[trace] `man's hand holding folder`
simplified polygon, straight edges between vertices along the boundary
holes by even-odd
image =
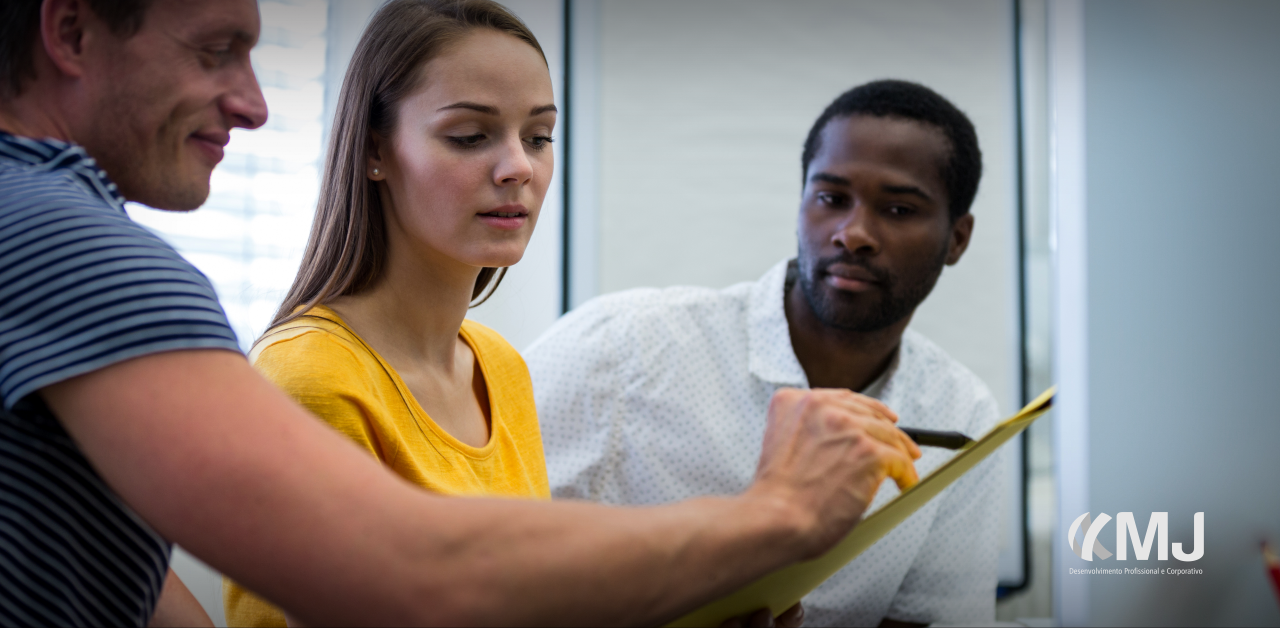
[[[980,438],[958,447],[961,451],[917,483],[913,464],[910,474],[893,475],[902,491],[898,496],[863,519],[853,531],[835,544],[832,550],[810,560],[791,565],[768,575],[731,594],[678,619],[668,626],[718,625],[725,617],[734,617],[766,607],[777,613],[788,608],[900,523],[957,479],[1023,430],[1052,407],[1055,388],[1050,388],[1014,415],[1001,422]],[[852,413],[868,434],[886,443],[886,448],[898,450],[898,455],[885,454],[883,460],[870,457],[885,465],[897,464],[902,451],[900,443],[884,436],[878,428],[896,422],[896,416],[882,415],[872,406],[860,405],[861,410]],[[921,441],[941,437],[947,433],[912,430]],[[901,439],[912,440],[906,431],[891,427]],[[879,425],[871,426],[864,421],[882,421]],[[861,491],[865,487],[858,485],[850,490]],[[873,414],[875,418],[865,418],[865,414]],[[766,431],[766,443],[770,437]]]
[[[892,478],[903,491],[915,485],[919,480],[913,461],[921,456],[920,448],[896,426],[898,415],[877,400],[845,390],[829,389],[781,389],[772,397],[769,415],[772,419],[766,428],[763,451],[751,492],[779,491],[791,499],[779,503],[805,503],[795,514],[808,518],[798,524],[807,532],[801,536],[811,542],[807,555],[819,556],[845,536],[861,518],[885,478]],[[842,477],[846,481],[832,481],[833,477]]]

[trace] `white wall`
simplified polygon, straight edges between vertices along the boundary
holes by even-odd
[[[1280,125],[1274,104],[1279,100],[1280,4],[1270,1],[1206,2],[1157,0],[1084,0],[1076,16],[1076,55],[1083,68],[1071,116],[1079,152],[1061,184],[1076,199],[1059,214],[1058,259],[1075,281],[1059,283],[1059,362],[1063,375],[1058,448],[1063,499],[1054,546],[1060,551],[1057,609],[1064,625],[1280,626],[1280,607],[1265,572],[1258,545],[1263,539],[1280,540],[1279,457],[1280,429],[1273,393],[1280,374],[1280,336],[1275,325],[1280,303],[1280,265],[1274,249],[1280,214],[1274,186],[1280,160]],[[1129,510],[1144,529],[1151,512],[1168,512],[1168,542],[1191,546],[1193,514],[1204,512],[1204,555],[1193,564],[1172,560],[1081,560],[1066,548],[1066,527],[1084,512],[1115,514]],[[1068,568],[1199,568],[1197,575],[1069,575]],[[1097,537],[1115,551],[1114,522]]]

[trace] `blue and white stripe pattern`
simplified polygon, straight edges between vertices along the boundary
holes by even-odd
[[[163,241],[128,218],[118,189],[81,147],[54,140],[34,140],[0,132],[0,402],[0,625],[145,625],[153,612],[167,569],[171,547],[105,484],[37,393],[41,388],[134,357],[163,351],[196,348],[240,349],[208,280]]]

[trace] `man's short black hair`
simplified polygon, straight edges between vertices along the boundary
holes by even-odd
[[[950,144],[951,153],[946,163],[940,165],[941,173],[950,201],[950,215],[953,220],[967,213],[975,197],[982,171],[981,153],[974,128],[967,116],[946,99],[927,87],[916,83],[898,80],[879,80],[855,87],[837,97],[823,112],[814,123],[805,142],[802,157],[802,186],[810,164],[820,148],[821,132],[832,119],[861,115],[911,120],[935,127],[942,131]]]
[[[34,48],[39,38],[40,17],[42,0],[1,0],[0,5],[0,98],[14,98],[21,94],[23,79],[35,79]],[[114,34],[127,38],[139,31],[152,0],[87,0],[87,4],[92,12],[103,20]]]

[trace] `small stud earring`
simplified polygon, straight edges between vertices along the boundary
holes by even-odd
[[[377,167],[373,168],[372,173],[375,177],[380,175],[380,171]]]

